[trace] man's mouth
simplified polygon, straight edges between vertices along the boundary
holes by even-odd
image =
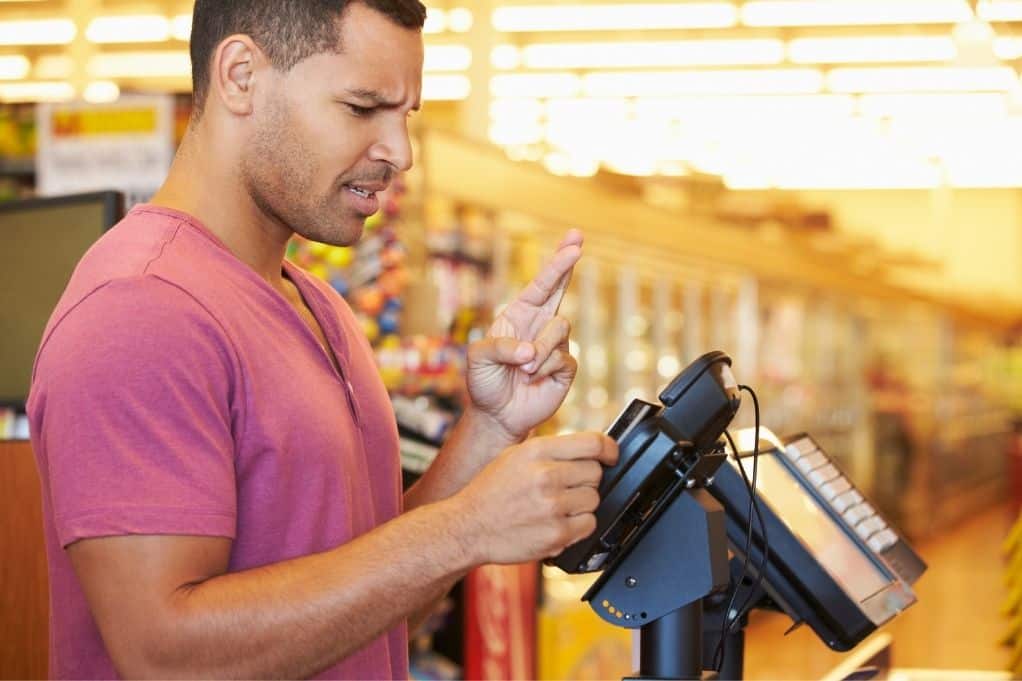
[[[349,185],[345,185],[346,189],[359,196],[364,198],[368,198],[376,192],[371,192],[367,190]]]

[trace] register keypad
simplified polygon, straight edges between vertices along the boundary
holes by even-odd
[[[819,450],[812,441],[807,438],[789,444],[784,450],[785,455],[806,478],[869,546],[873,550],[879,553],[889,548],[898,542],[898,536],[887,526],[885,521],[830,461],[826,454]]]

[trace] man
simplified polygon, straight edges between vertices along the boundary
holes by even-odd
[[[555,413],[577,370],[567,348],[568,324],[555,313],[582,245],[580,234],[569,234],[540,275],[496,321],[488,338],[470,349],[468,384],[472,401],[428,474],[401,499],[396,425],[370,351],[347,306],[328,288],[283,260],[292,233],[329,244],[353,244],[378,204],[375,194],[412,163],[406,117],[419,107],[424,9],[416,0],[197,0],[193,23],[194,117],[166,182],[149,205],[137,207],[84,257],[46,329],[36,365],[29,408],[42,483],[52,592],[51,675],[58,677],[407,677],[406,628],[468,570],[480,564],[524,562],[550,556],[594,531],[601,467],[618,456],[614,442],[597,433],[525,440],[531,429]]]

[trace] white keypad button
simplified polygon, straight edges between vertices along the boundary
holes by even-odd
[[[838,500],[844,497],[846,492],[850,490],[851,486],[847,478],[839,477],[820,486],[820,490],[824,497],[833,504],[840,514],[855,502],[850,499],[839,507]]]

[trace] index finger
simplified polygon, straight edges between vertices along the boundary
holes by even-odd
[[[595,460],[607,466],[613,466],[618,460],[618,443],[602,433],[594,432],[582,432],[565,435],[539,438],[535,438],[531,441],[541,449],[543,453],[552,459],[566,461],[589,460]]]
[[[573,269],[581,257],[582,234],[577,230],[571,230],[558,247],[557,251],[519,296],[519,300],[532,306],[543,308],[551,314],[555,314],[567,290]]]

